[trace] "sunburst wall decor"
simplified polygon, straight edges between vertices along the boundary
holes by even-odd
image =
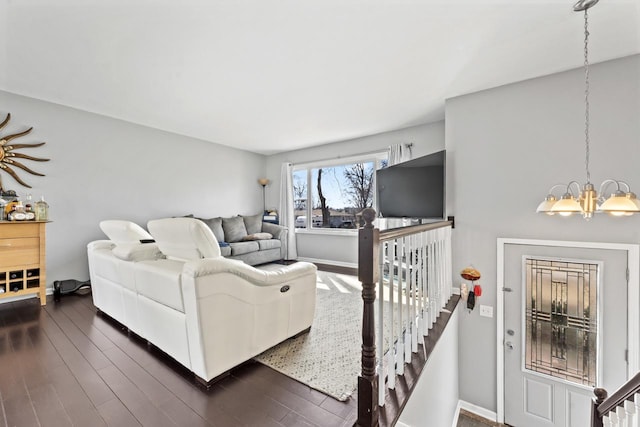
[[[0,169],[6,172],[14,178],[17,182],[26,187],[33,188],[22,180],[18,175],[15,168],[21,169],[33,175],[42,176],[46,175],[34,171],[15,159],[17,158],[41,162],[48,161],[51,159],[39,158],[16,152],[14,150],[25,148],[30,148],[42,146],[45,142],[30,144],[8,144],[14,139],[27,135],[32,131],[33,126],[25,131],[5,136],[0,136]],[[6,126],[12,116],[8,112],[5,120],[0,125],[0,130]]]

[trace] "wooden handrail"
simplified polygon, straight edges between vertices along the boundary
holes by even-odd
[[[379,239],[382,241],[390,240],[414,234],[420,232],[432,230],[449,226],[453,224],[453,221],[447,220],[425,224],[421,224],[402,227],[395,228],[384,230],[380,230],[380,235]]]
[[[594,389],[594,393],[597,399],[592,400],[592,412],[591,427],[603,427],[603,417],[626,401],[631,399],[640,389],[640,372],[639,372],[610,396],[608,398],[606,389],[598,388]]]

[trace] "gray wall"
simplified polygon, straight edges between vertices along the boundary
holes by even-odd
[[[106,219],[129,219],[145,227],[149,219],[190,213],[204,217],[256,214],[262,210],[262,189],[256,180],[264,174],[265,156],[258,155],[121,121],[0,91],[0,115],[4,118],[9,111],[13,119],[0,135],[34,126],[32,134],[13,141],[22,143],[47,141],[44,147],[15,150],[23,153],[52,159],[47,163],[23,162],[38,172],[44,173],[46,177],[34,177],[21,170],[18,175],[34,188],[28,189],[18,184],[8,174],[0,172],[4,188],[15,190],[22,196],[29,192],[37,199],[43,194],[50,205],[52,222],[47,226],[47,281],[50,288],[54,280],[72,278],[88,280],[86,245],[91,240],[105,238],[98,226],[99,221]]]
[[[464,310],[461,303],[454,312],[443,334],[437,343],[426,365],[410,398],[402,412],[398,423],[399,427],[405,426],[412,427],[451,426],[456,416],[458,401],[458,368],[457,364],[458,352],[458,327],[460,312]]]
[[[588,222],[579,217],[562,218],[536,214],[535,209],[553,184],[575,180],[585,182],[584,157],[584,138],[583,71],[578,69],[450,99],[446,104],[446,145],[450,176],[448,181],[449,215],[455,214],[453,267],[455,280],[462,281],[456,273],[471,263],[482,273],[483,294],[476,304],[496,306],[496,238],[503,237],[631,243],[640,243],[640,216],[615,218],[599,214]],[[594,65],[591,70],[591,181],[597,185],[607,178],[626,180],[637,193],[640,189],[640,55]],[[496,412],[496,319],[480,317],[477,309],[470,313],[461,311],[459,360],[460,399]]]
[[[267,187],[266,208],[277,208],[279,201],[281,163],[288,162],[297,164],[342,158],[367,153],[386,151],[390,145],[399,144],[413,143],[412,153],[414,158],[422,156],[443,149],[445,127],[443,121],[435,123],[417,126],[390,132],[339,142],[268,156],[266,166],[266,176],[273,182]],[[338,235],[316,234],[309,232],[297,233],[298,256],[302,258],[325,261],[341,265],[357,265],[357,237],[355,233]]]

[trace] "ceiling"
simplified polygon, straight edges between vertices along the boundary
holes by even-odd
[[[0,64],[0,89],[266,155],[393,130],[443,119],[445,98],[582,66],[583,60],[583,15],[572,11],[573,1],[563,0],[185,0],[56,0],[0,0]],[[640,52],[640,0],[604,0],[589,11],[590,59],[592,63]]]

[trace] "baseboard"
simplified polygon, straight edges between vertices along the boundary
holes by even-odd
[[[462,409],[469,412],[494,422],[497,422],[497,416],[496,412],[487,409],[470,403],[462,400],[459,400],[458,408],[456,418],[459,414],[459,410]]]
[[[459,417],[461,408],[461,401],[459,400],[457,404],[456,410],[454,416],[454,418],[452,422],[452,426],[450,427],[457,427]]]
[[[314,263],[331,265],[341,267],[352,268],[357,269],[359,264],[355,263],[351,263],[331,260],[317,259],[313,258],[299,257],[295,260],[302,261]]]

